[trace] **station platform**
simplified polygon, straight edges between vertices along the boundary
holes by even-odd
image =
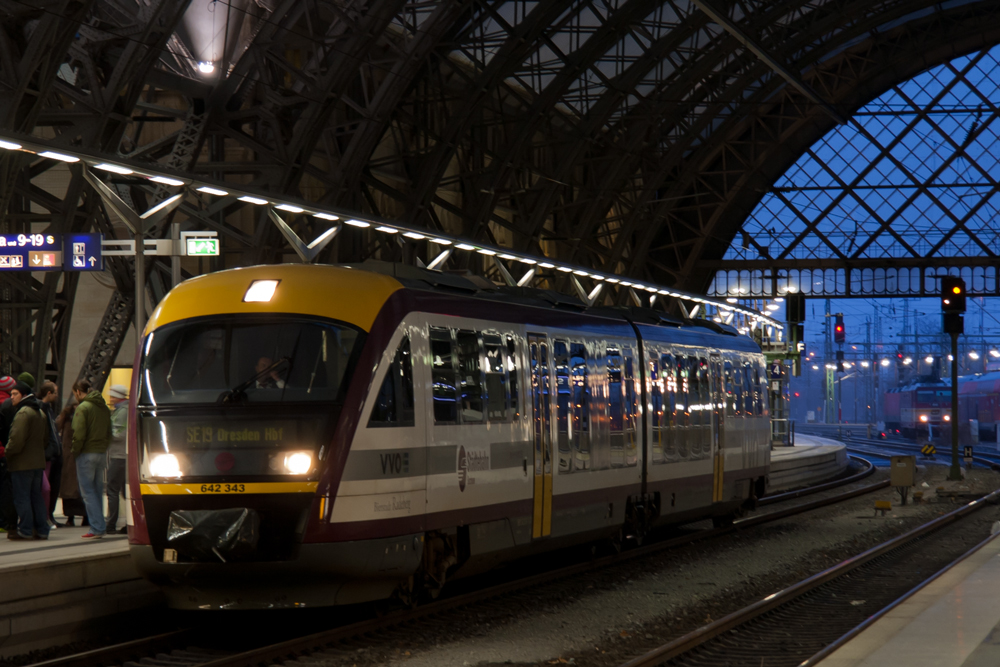
[[[783,491],[830,480],[848,469],[849,459],[845,445],[837,441],[816,436],[796,434],[794,446],[776,447],[771,451],[771,466],[768,489],[771,493]]]
[[[904,665],[912,667],[993,667],[1000,664],[1000,533],[971,554],[895,607],[819,663],[820,667],[873,667],[887,665]]]
[[[90,530],[86,526],[52,529],[48,540],[11,541],[0,532],[0,659],[55,645],[68,643],[87,636],[86,629],[106,618],[162,602],[158,589],[139,577],[131,563],[126,535],[110,535],[98,540],[84,540],[80,537]],[[57,515],[57,522],[65,520]]]

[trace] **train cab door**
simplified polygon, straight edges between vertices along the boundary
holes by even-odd
[[[534,539],[551,535],[552,487],[553,480],[551,418],[551,376],[549,360],[551,350],[547,335],[529,334],[528,339],[530,356],[533,435],[534,484],[532,533]]]
[[[725,406],[726,397],[724,392],[723,365],[720,355],[716,353],[711,353],[710,360],[712,411],[711,415],[712,432],[711,436],[713,469],[713,485],[712,502],[720,502],[723,498],[724,462],[724,440]]]

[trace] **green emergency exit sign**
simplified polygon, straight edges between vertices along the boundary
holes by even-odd
[[[219,240],[216,238],[190,238],[186,240],[187,248],[187,256],[217,256],[220,254],[219,249]]]

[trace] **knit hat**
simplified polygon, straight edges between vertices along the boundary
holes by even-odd
[[[35,380],[34,376],[27,372],[22,372],[17,378],[18,382],[26,384],[29,388],[33,388],[35,384]]]
[[[22,398],[29,395],[33,393],[32,388],[25,383],[21,382],[17,382],[11,390],[16,390],[21,394]]]
[[[128,399],[128,389],[123,385],[119,384],[115,384],[110,387],[109,392],[110,397],[120,399]]]
[[[8,375],[0,377],[0,391],[9,393],[11,389],[15,386],[16,382],[14,378]]]

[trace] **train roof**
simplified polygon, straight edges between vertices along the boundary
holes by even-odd
[[[293,264],[264,265],[224,270],[192,278],[175,287],[159,304],[147,323],[145,333],[179,320],[219,314],[268,313],[300,313],[344,321],[368,332],[387,299],[402,289],[492,301],[633,323],[644,328],[667,328],[676,330],[680,338],[715,334],[734,338],[726,346],[757,351],[759,347],[748,337],[741,335],[731,326],[707,320],[684,319],[649,308],[609,307],[588,307],[580,299],[550,290],[500,286],[478,276],[429,270],[407,265],[377,261],[351,265],[315,265]],[[244,298],[251,284],[258,280],[279,280],[273,296],[268,302],[245,302]],[[337,288],[337,300],[329,299],[327,289]]]

